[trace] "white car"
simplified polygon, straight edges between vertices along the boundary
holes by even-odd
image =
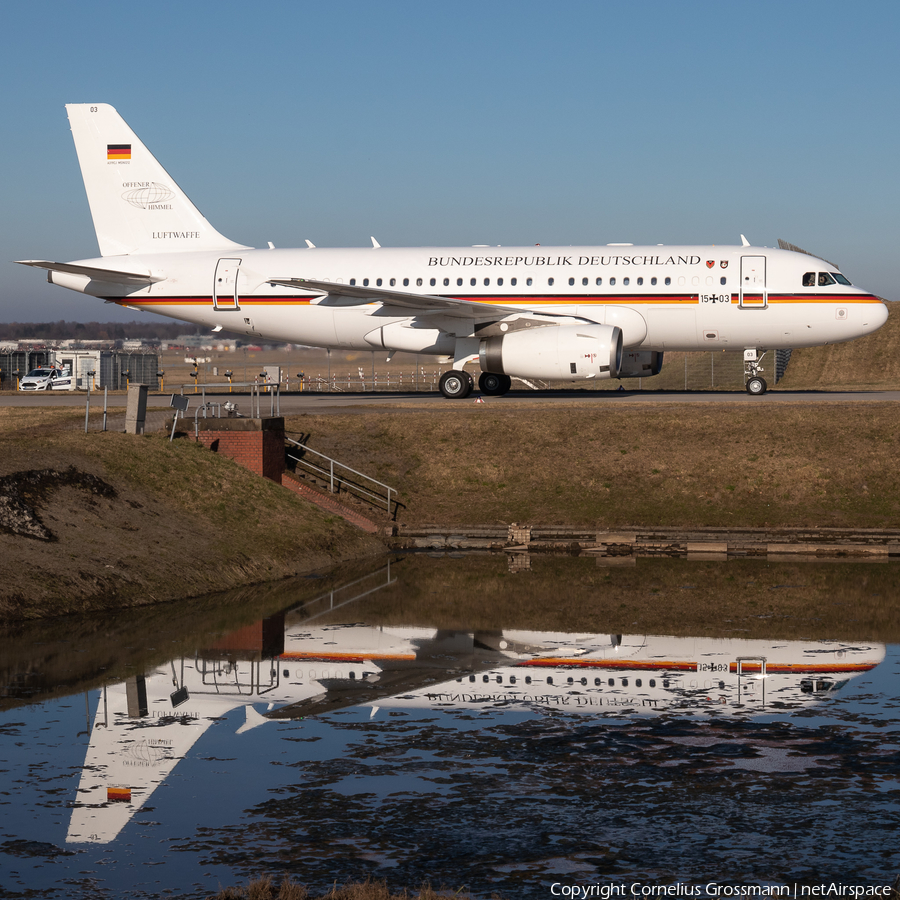
[[[72,390],[72,376],[68,367],[62,368],[51,366],[44,366],[32,370],[20,380],[19,391],[62,390]]]

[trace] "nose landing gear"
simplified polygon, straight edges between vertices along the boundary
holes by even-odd
[[[768,386],[766,381],[758,373],[764,370],[760,364],[767,351],[760,352],[754,348],[744,350],[744,371],[746,382],[745,386],[748,393],[755,396],[760,396],[766,393]]]

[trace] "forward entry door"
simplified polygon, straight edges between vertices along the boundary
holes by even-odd
[[[741,260],[741,283],[739,307],[753,309],[764,309],[767,305],[766,278],[766,256],[743,256]]]
[[[238,283],[238,276],[241,259],[229,258],[223,258],[218,260],[215,272],[213,291],[213,305],[215,310],[239,310]]]

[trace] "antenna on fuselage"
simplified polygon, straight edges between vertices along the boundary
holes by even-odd
[[[372,246],[373,244],[373,249],[379,249],[382,247],[381,246],[378,242],[374,237],[375,236],[371,236]]]
[[[749,241],[747,239],[742,233],[740,236],[742,244],[742,246],[746,247],[751,246]]]

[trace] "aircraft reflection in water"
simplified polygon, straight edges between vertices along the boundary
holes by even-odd
[[[67,839],[68,843],[109,843],[201,737],[228,712],[243,705],[247,714],[238,735],[271,721],[325,713],[356,705],[370,705],[373,718],[380,706],[455,709],[551,708],[597,716],[674,714],[708,716],[745,716],[804,709],[827,700],[852,678],[879,665],[886,653],[882,644],[687,638],[661,636],[575,634],[516,631],[473,633],[350,625],[310,626],[309,622],[284,628],[283,613],[227,636],[191,659],[177,659],[146,674],[102,689]]]

